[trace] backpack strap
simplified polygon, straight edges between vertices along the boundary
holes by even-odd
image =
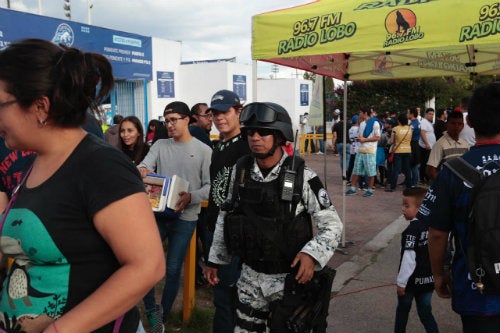
[[[298,203],[302,201],[303,187],[303,181],[305,162],[301,157],[293,155],[294,156],[289,156],[284,160],[283,166],[288,168],[295,172],[297,178],[296,178],[293,191],[293,197],[290,212],[292,218],[294,217],[295,211]]]
[[[245,183],[249,178],[249,174],[251,169],[253,165],[253,158],[249,155],[244,155],[238,159],[236,163],[235,176],[232,191],[232,195],[230,203],[230,210],[234,209],[235,204],[239,202],[239,195],[238,186],[243,183]],[[227,210],[229,209],[224,209]]]
[[[466,183],[466,185],[472,188],[476,186],[481,182],[484,177],[482,173],[469,163],[461,157],[457,157],[449,160],[443,164],[448,167],[452,172]]]

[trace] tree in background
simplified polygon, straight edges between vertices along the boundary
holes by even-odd
[[[361,107],[373,106],[378,112],[393,111],[399,113],[413,107],[419,106],[423,108],[426,102],[435,97],[435,109],[452,109],[460,104],[461,99],[472,94],[473,87],[483,85],[494,80],[490,75],[483,77],[476,77],[474,84],[471,80],[462,78],[448,77],[424,78],[397,80],[355,81],[348,85],[347,97],[348,115],[356,114]],[[338,99],[338,104],[342,106],[344,89],[343,85],[335,87],[335,94]]]
[[[361,107],[373,106],[378,112],[393,111],[398,113],[417,106],[423,107],[427,101],[435,97],[435,109],[451,109],[460,105],[460,101],[463,97],[470,96],[474,88],[496,80],[491,76],[476,77],[474,82],[467,78],[445,77],[390,80],[356,81],[348,82],[347,106],[348,116],[358,113]],[[343,97],[344,89],[343,85],[334,86],[333,79],[327,78],[325,86],[325,96],[327,108],[327,119],[331,120],[333,110],[337,108],[343,109]],[[315,81],[316,74],[305,72],[303,78]]]

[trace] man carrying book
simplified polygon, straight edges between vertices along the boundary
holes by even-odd
[[[208,146],[191,136],[188,128],[190,117],[190,108],[183,102],[175,101],[165,106],[164,117],[170,139],[161,139],[155,142],[144,159],[138,166],[141,176],[145,178],[148,173],[157,173],[171,178],[175,175],[189,182],[188,191],[179,192],[179,197],[174,210],[162,213],[156,213],[156,219],[162,240],[168,239],[167,256],[167,267],[164,290],[161,302],[161,306],[156,304],[153,289],[144,298],[144,302],[152,332],[163,332],[162,322],[165,322],[178,292],[181,270],[190,240],[196,227],[202,201],[207,200],[210,188],[210,179],[209,170],[212,151]]]

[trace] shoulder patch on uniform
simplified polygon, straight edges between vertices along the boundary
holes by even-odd
[[[332,204],[328,194],[321,181],[318,176],[315,176],[315,177],[309,180],[308,182],[311,188],[315,194],[320,205],[322,209],[330,207]]]

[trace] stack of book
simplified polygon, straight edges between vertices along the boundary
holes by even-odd
[[[170,178],[171,177],[155,174],[148,174],[143,180],[146,192],[150,201],[153,211],[158,212],[163,212],[167,208],[174,210],[179,197],[179,192],[188,192],[189,182],[182,178],[176,175]]]

